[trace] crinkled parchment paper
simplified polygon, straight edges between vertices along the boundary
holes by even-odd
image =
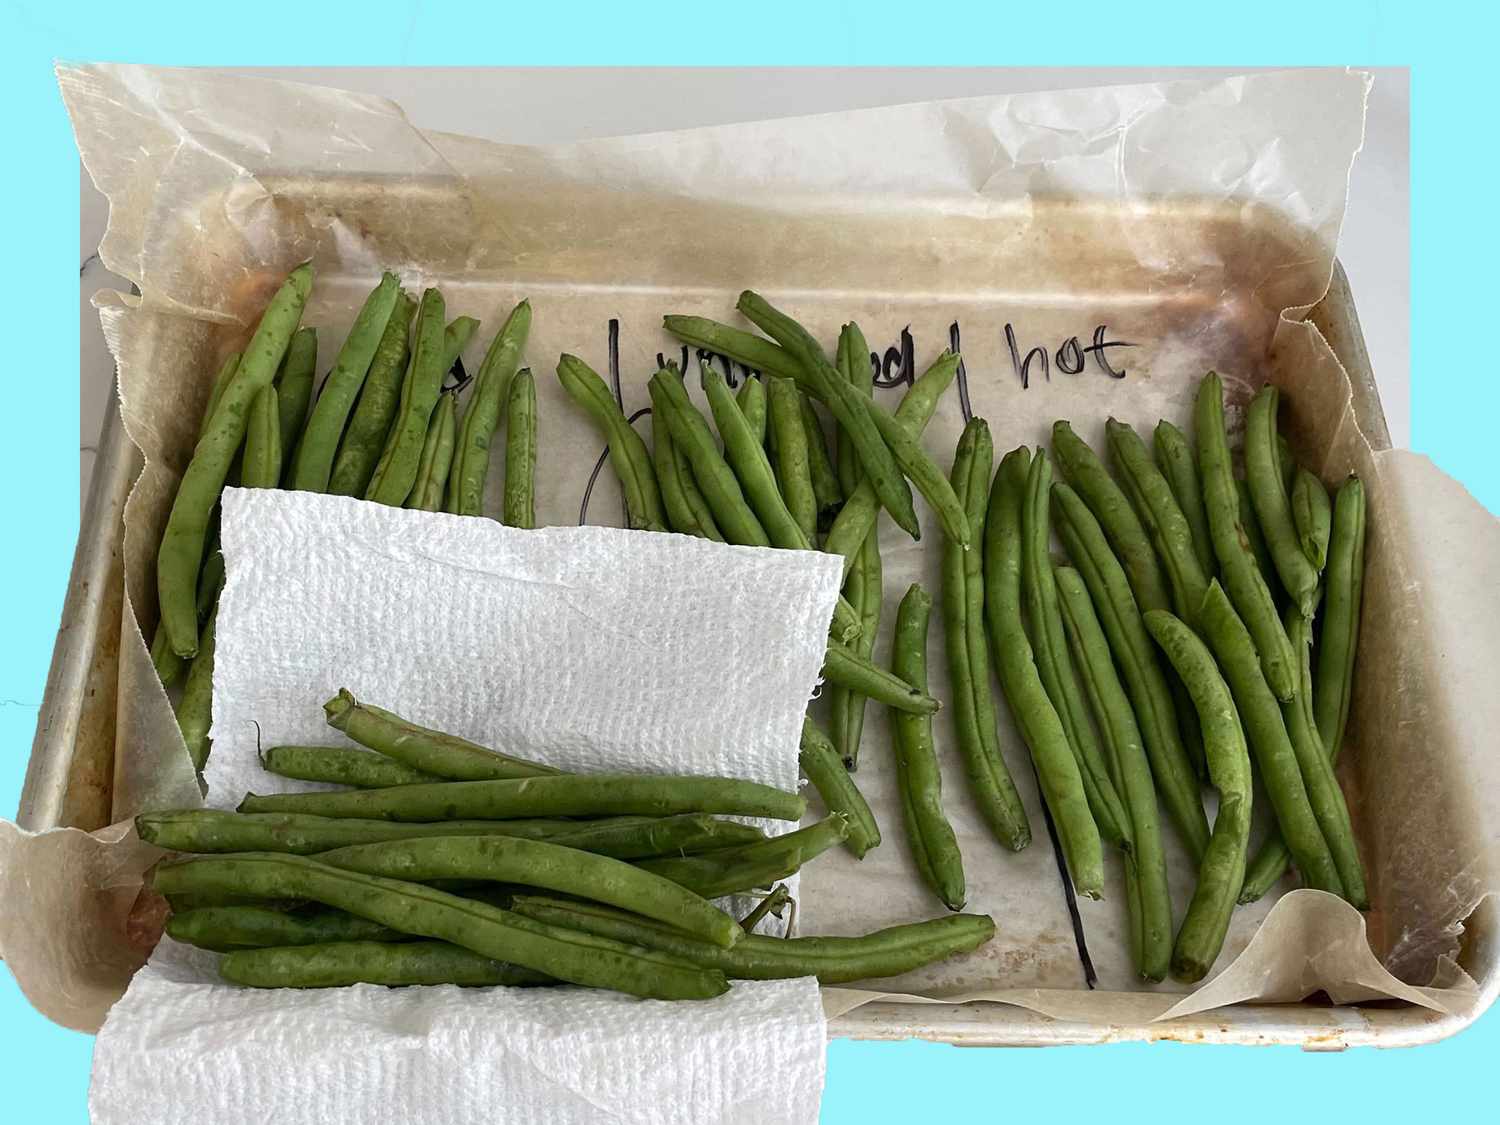
[[[1303,71],[1224,80],[962,100],[534,149],[415,131],[395,105],[372,97],[222,74],[119,66],[65,66],[59,76],[87,168],[112,203],[103,260],[140,287],[139,299],[103,292],[97,302],[119,364],[123,418],[146,463],[127,510],[115,816],[198,798],[139,627],[155,623],[154,548],[217,361],[243,338],[266,296],[291,265],[311,256],[319,276],[308,314],[328,358],[380,268],[397,268],[409,286],[441,282],[451,310],[485,320],[467,359],[475,361],[509,305],[525,294],[537,312],[527,358],[538,372],[541,520],[576,523],[601,442],[550,376],[564,349],[606,371],[614,339],[626,411],[642,408],[657,355],[683,356],[658,321],[669,311],[732,319],[735,294],[747,285],[772,296],[831,344],[840,322],[857,317],[895,383],[957,341],[965,358],[965,385],[948,396],[926,435],[927,448],[946,466],[962,424],[961,399],[990,420],[998,449],[1045,441],[1051,420],[1066,416],[1097,447],[1110,414],[1147,428],[1162,416],[1185,424],[1197,377],[1214,366],[1229,386],[1232,427],[1254,387],[1271,378],[1287,388],[1285,421],[1299,455],[1332,485],[1353,469],[1368,481],[1370,522],[1364,625],[1349,742],[1341,764],[1371,876],[1374,908],[1364,917],[1319,892],[1289,893],[1237,911],[1216,977],[1188,996],[1173,984],[1139,992],[1126,960],[1118,864],[1105,900],[1080,909],[1100,987],[1088,992],[1024,749],[1003,715],[1004,747],[1031,814],[1035,843],[1013,857],[988,838],[967,794],[946,715],[935,722],[949,809],[964,849],[972,909],[993,913],[1001,932],[985,950],[873,987],[926,1002],[980,996],[1099,1025],[1175,1015],[1242,1000],[1294,1001],[1320,990],[1347,1002],[1384,995],[1456,1013],[1486,1002],[1497,982],[1481,949],[1481,987],[1456,967],[1464,921],[1495,885],[1499,696],[1490,685],[1500,640],[1500,529],[1462,489],[1420,457],[1371,447],[1382,429],[1306,313],[1328,286],[1351,162],[1361,143],[1366,78],[1346,71]],[[862,862],[831,854],[803,876],[803,932],[847,933],[932,915],[938,906],[913,873],[895,806],[886,718],[872,705],[858,780],[884,823],[887,843]],[[72,990],[46,951],[76,924],[53,898],[17,893],[3,932],[6,954],[39,1007],[72,1026],[96,1026],[110,989]],[[81,907],[130,865],[100,860],[130,846],[75,836],[11,840],[7,864],[61,880]],[[916,544],[882,521],[888,624],[910,580],[938,588],[937,520],[919,507],[927,534]],[[606,471],[586,510],[589,523],[619,520],[619,492]],[[1176,912],[1184,910],[1193,875],[1180,851],[1171,856]],[[947,695],[940,622],[929,645],[936,694]],[[846,1011],[872,994],[827,989],[830,1011]],[[97,977],[122,985],[127,965],[101,957]]]

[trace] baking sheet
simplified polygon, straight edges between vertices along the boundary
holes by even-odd
[[[1195,380],[1210,365],[1222,372],[1237,406],[1267,377],[1286,385],[1294,445],[1330,482],[1356,467],[1371,485],[1371,538],[1361,673],[1345,769],[1375,892],[1369,922],[1312,891],[1284,898],[1255,948],[1200,1000],[1295,999],[1319,986],[1343,998],[1403,994],[1377,957],[1408,981],[1455,986],[1421,995],[1450,1010],[1473,1002],[1473,982],[1447,971],[1462,920],[1493,883],[1494,840],[1480,814],[1500,788],[1476,750],[1498,716],[1471,678],[1436,674],[1446,643],[1494,644],[1439,608],[1432,576],[1451,562],[1411,537],[1436,510],[1454,519],[1465,576],[1494,573],[1496,527],[1457,486],[1402,455],[1375,456],[1353,422],[1347,379],[1314,329],[1296,319],[1327,287],[1349,168],[1361,136],[1365,78],[1339,70],[939,103],[531,150],[417,131],[381,99],[211,73],[93,65],[59,72],[86,165],[113,205],[102,257],[141,288],[140,300],[101,294],[105,330],[119,361],[123,417],[147,464],[128,506],[115,815],[194,800],[195,788],[136,622],[155,622],[153,551],[216,359],[232,347],[289,265],[312,255],[320,275],[307,316],[331,350],[381,265],[399,268],[408,285],[441,281],[451,310],[485,319],[472,360],[513,301],[529,295],[537,312],[528,358],[539,373],[541,518],[574,523],[600,443],[549,376],[552,356],[567,349],[604,369],[614,339],[627,411],[641,407],[658,352],[678,354],[656,325],[665,311],[731,318],[735,292],[758,287],[830,342],[843,319],[858,318],[894,381],[959,336],[972,411],[990,418],[998,449],[1045,440],[1051,420],[1065,416],[1096,443],[1108,414],[1149,427],[1159,416],[1184,421]],[[936,724],[951,810],[969,868],[970,908],[994,913],[1002,935],[982,952],[885,985],[940,996],[985,994],[1101,1022],[1178,1004],[1170,984],[1151,1000],[1130,992],[1118,894],[1081,909],[1102,989],[1087,993],[1024,753],[1003,715],[1002,742],[1028,803],[1036,843],[1018,857],[1001,852],[978,827],[942,715]],[[891,797],[886,721],[872,705],[859,780],[885,826],[887,843],[858,866],[840,853],[807,869],[801,916],[805,932],[852,932],[933,914],[937,907],[914,878]],[[883,524],[888,625],[908,580],[937,589],[936,521],[918,502],[928,540],[916,545]],[[927,433],[927,448],[946,465],[963,420],[952,393]],[[1219,971],[1248,946],[1271,902],[1238,911]],[[587,509],[589,522],[618,521],[619,496],[606,475]],[[937,695],[946,693],[939,622],[929,645]],[[1178,853],[1172,867],[1179,916],[1192,880]],[[85,1025],[91,1016],[50,995],[44,1009]]]

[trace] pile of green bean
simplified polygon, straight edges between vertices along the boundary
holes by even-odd
[[[662,999],[702,999],[723,993],[731,980],[814,975],[827,982],[893,975],[978,946],[995,932],[989,917],[964,915],[854,938],[780,940],[748,936],[766,912],[779,912],[787,891],[773,886],[822,852],[866,827],[837,812],[817,824],[773,838],[724,815],[798,820],[806,803],[794,794],[734,778],[571,775],[418,725],[342,691],[324,706],[329,724],[366,748],[272,747],[261,758],[267,769],[286,776],[346,784],[347,790],[263,797],[248,794],[237,812],[204,809],[142,814],[135,823],[141,840],[183,855],[158,863],[150,880],[173,908],[165,929],[175,939],[225,954],[221,972],[231,981],[256,987],[322,987],[349,984],[578,984]],[[709,899],[772,887],[750,916],[737,921]],[[522,898],[539,892],[567,899]]]
[[[215,611],[223,570],[215,531],[220,494],[225,484],[360,496],[391,505],[468,515],[480,515],[493,438],[505,416],[505,523],[520,527],[534,527],[535,391],[529,370],[518,369],[532,320],[528,302],[517,304],[491,343],[476,376],[445,383],[480,323],[463,315],[446,324],[442,293],[429,287],[415,303],[388,272],[364,302],[319,391],[314,391],[318,341],[313,327],[298,327],[313,284],[311,266],[297,267],[273,296],[244,351],[231,354],[215,375],[191,460],[184,470],[161,540],[157,562],[159,621],[150,651],[163,687],[184,680],[175,712],[194,767],[201,771],[208,756]],[[459,416],[458,393],[471,382],[467,408]]]

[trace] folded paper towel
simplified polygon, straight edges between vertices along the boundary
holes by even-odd
[[[234,488],[225,493],[221,535],[228,573],[218,616],[212,752],[205,775],[209,806],[232,807],[245,792],[315,788],[264,773],[255,744],[346,742],[323,722],[321,702],[341,687],[420,722],[568,769],[727,775],[795,789],[800,721],[818,674],[841,571],[836,556],[726,546],[686,537],[588,527],[517,531],[483,519],[404,511],[339,497]],[[90,1110],[96,1123],[271,1119],[283,1124],[381,1119],[409,1122],[814,1121],[823,1080],[825,1021],[814,980],[743,984],[711,1002],[667,1004],[578,989],[349,988],[305,993],[238,989],[217,979],[214,957],[165,940],[110,1013],[96,1045]]]

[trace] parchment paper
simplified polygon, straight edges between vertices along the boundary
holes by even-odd
[[[113,206],[103,261],[139,286],[140,300],[100,294],[101,316],[118,359],[124,423],[147,461],[126,513],[126,583],[115,817],[196,798],[165,696],[152,676],[140,627],[155,623],[154,548],[218,358],[242,340],[265,297],[292,264],[311,256],[319,276],[307,314],[329,356],[380,268],[399,269],[408,286],[441,282],[451,310],[484,318],[467,360],[475,359],[513,301],[529,295],[537,315],[526,357],[538,373],[541,521],[575,523],[601,443],[550,376],[556,354],[567,349],[606,371],[613,339],[626,411],[640,409],[658,353],[684,358],[658,326],[665,311],[733,319],[735,293],[752,286],[786,307],[831,346],[840,322],[858,319],[894,382],[957,341],[965,358],[965,386],[947,396],[924,441],[946,467],[962,424],[961,401],[990,420],[998,450],[1042,441],[1060,416],[1101,449],[1104,418],[1187,423],[1195,381],[1211,366],[1226,378],[1235,428],[1240,405],[1268,378],[1287,388],[1286,424],[1299,455],[1332,485],[1351,469],[1365,476],[1371,505],[1364,624],[1344,774],[1373,888],[1367,918],[1314,891],[1238,909],[1216,977],[1186,1000],[1171,983],[1143,996],[1126,963],[1117,863],[1105,901],[1080,908],[1100,987],[1087,992],[1026,755],[1004,714],[1001,740],[1033,821],[1033,847],[1014,857],[988,839],[971,806],[945,714],[936,723],[949,809],[965,853],[971,908],[994,914],[1001,934],[987,949],[874,988],[941,999],[984,996],[1099,1024],[1162,1017],[1248,999],[1294,1001],[1320,989],[1343,1001],[1386,995],[1458,1012],[1489,1001],[1497,984],[1487,955],[1481,987],[1455,968],[1463,922],[1495,885],[1497,769],[1488,747],[1500,725],[1500,701],[1487,683],[1500,645],[1500,529],[1460,487],[1418,456],[1373,451],[1356,418],[1349,378],[1303,313],[1325,292],[1352,160],[1361,142],[1366,78],[1337,70],[944,102],[539,149],[415,131],[390,102],[341,92],[207,72],[90,65],[58,73],[86,166]],[[914,877],[894,802],[886,716],[870,707],[858,780],[885,827],[886,843],[862,862],[831,854],[803,873],[802,931],[845,934],[933,914],[939,907]],[[912,579],[938,590],[937,520],[918,502],[925,538],[915,544],[882,520],[887,608],[877,655],[885,654],[896,600]],[[59,1021],[92,1027],[101,1008],[36,988],[28,994]],[[587,507],[587,522],[619,522],[619,494],[607,470]],[[1193,876],[1169,831],[1175,909],[1180,918]],[[940,622],[929,641],[935,694],[947,695]],[[45,960],[23,934],[7,933],[5,951],[19,977],[28,952]],[[828,989],[829,1010],[844,1011],[871,994]],[[30,840],[12,848],[9,864],[33,864]],[[900,387],[876,391],[894,406]],[[498,473],[487,500],[498,511]]]

